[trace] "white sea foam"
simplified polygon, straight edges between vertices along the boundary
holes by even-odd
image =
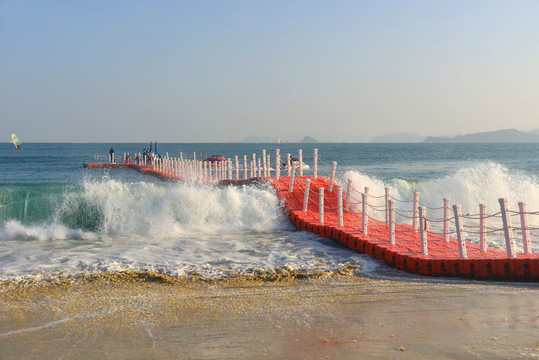
[[[126,183],[108,179],[103,181],[86,181],[78,191],[67,192],[52,217],[51,224],[26,224],[13,220],[0,226],[0,276],[11,278],[18,276],[35,276],[58,273],[66,274],[90,271],[151,270],[173,275],[198,274],[211,277],[239,273],[270,272],[280,268],[305,272],[337,269],[350,266],[364,272],[370,271],[375,265],[362,265],[374,262],[358,254],[334,245],[331,241],[312,234],[296,231],[283,212],[278,199],[269,186],[224,187],[179,183]]]
[[[0,230],[0,240],[4,241],[23,240],[38,240],[43,241],[47,240],[86,239],[96,239],[96,234],[86,232],[79,229],[72,229],[60,224],[51,224],[30,226],[26,226],[17,221],[11,220],[6,223]]]
[[[539,182],[537,177],[518,172],[511,172],[506,168],[498,164],[490,162],[482,162],[470,167],[463,168],[451,175],[424,181],[409,181],[402,179],[388,179],[384,181],[355,171],[346,172],[340,182],[347,185],[348,178],[352,180],[354,190],[353,194],[354,200],[357,204],[355,209],[360,211],[361,194],[365,187],[369,187],[370,203],[381,208],[385,205],[383,197],[385,187],[389,187],[391,196],[395,201],[401,215],[396,217],[398,222],[410,223],[409,215],[411,216],[413,193],[420,192],[420,205],[427,207],[427,218],[442,219],[443,198],[450,198],[450,205],[457,204],[461,205],[461,213],[476,216],[479,212],[479,204],[485,204],[487,208],[487,214],[494,214],[500,211],[499,198],[507,198],[510,211],[518,211],[518,202],[522,201],[527,203],[528,212],[537,212],[539,208]],[[489,236],[490,246],[505,247],[504,235],[500,232]],[[532,233],[532,247],[533,251],[539,251],[539,235],[535,229]],[[539,215],[530,214],[528,218],[529,226],[533,228],[539,227]],[[498,229],[502,227],[500,217],[489,219],[487,226]],[[385,212],[381,211],[370,210],[370,216],[381,220],[385,218]],[[517,240],[521,233],[514,231],[518,250],[522,251],[522,241]],[[477,241],[477,235],[472,233],[478,230],[471,230],[467,240]],[[521,226],[519,217],[513,217],[512,221],[515,228]],[[435,229],[439,224],[433,223]],[[476,220],[473,225],[478,225]]]

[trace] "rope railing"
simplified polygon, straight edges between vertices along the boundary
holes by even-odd
[[[442,223],[445,229],[448,225],[460,227],[460,231],[456,230],[446,230],[436,233],[444,235],[444,240],[446,240],[446,235],[456,234],[462,236],[458,243],[461,250],[461,256],[466,257],[465,245],[463,238],[466,234],[471,235],[479,236],[480,239],[481,251],[486,251],[486,235],[491,235],[497,233],[506,232],[507,226],[501,227],[486,227],[486,222],[503,218],[503,211],[490,214],[482,212],[477,213],[457,214],[449,216],[445,213],[453,213],[447,205],[430,207],[414,198],[413,200],[402,200],[387,194],[389,190],[386,190],[386,195],[377,196],[362,192],[349,185],[349,192],[347,196],[346,212],[352,214],[360,214],[364,211],[354,210],[361,204],[364,209],[370,209],[376,213],[386,212],[386,221],[387,223],[388,201],[390,199],[396,203],[405,204],[413,204],[412,209],[399,207],[393,209],[394,213],[399,217],[403,219],[413,220],[412,227],[405,226],[401,228],[406,231],[412,231],[417,232],[421,227],[422,231],[426,231],[427,224],[436,224],[441,228]],[[421,219],[416,212],[419,207],[423,208],[423,213],[427,210],[434,212],[444,211],[444,217],[432,216],[423,215]],[[510,232],[523,233],[539,230],[539,228],[525,225],[527,226],[512,227]],[[539,212],[508,211],[507,216],[508,219],[518,216],[522,217],[528,215],[537,215]],[[525,253],[531,252],[529,237],[523,239]],[[368,198],[368,201],[386,199],[382,204],[371,203],[366,205],[362,202],[364,198]],[[514,257],[515,251],[510,249],[508,252],[508,257]],[[369,214],[365,214],[366,219],[375,219]],[[362,200],[358,199],[354,194],[361,194]],[[362,222],[368,225],[368,220]],[[362,233],[366,233],[365,229]],[[417,224],[421,226],[413,225]]]
[[[413,219],[413,216],[409,216],[402,213],[401,210],[396,210],[395,208],[395,213],[400,216],[407,219]]]
[[[413,200],[403,200],[396,198],[392,196],[390,196],[391,199],[398,202],[403,203],[412,203],[415,201]]]
[[[378,206],[369,204],[368,207],[371,209],[378,211],[385,211],[385,206]],[[381,209],[383,210],[380,210]]]
[[[437,211],[438,210],[442,210],[444,207],[443,206],[439,207],[431,207],[427,206],[424,204],[420,202],[419,204],[420,206],[424,206],[426,209],[431,210]]]

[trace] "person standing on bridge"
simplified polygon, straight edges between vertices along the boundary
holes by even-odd
[[[114,154],[115,152],[113,147],[111,147],[110,151],[109,149],[109,154],[110,162],[113,163],[114,163]]]

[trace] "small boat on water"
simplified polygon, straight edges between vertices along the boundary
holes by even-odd
[[[213,155],[203,160],[213,165],[221,163],[224,163],[228,160],[222,155]]]

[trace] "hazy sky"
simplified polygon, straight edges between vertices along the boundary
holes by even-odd
[[[0,0],[0,136],[9,141],[12,131],[23,141],[70,142],[119,141],[205,142],[239,140],[251,135],[286,139],[310,135],[320,140],[339,141],[369,141],[373,136],[401,132],[411,132],[423,135],[447,135],[513,128],[528,130],[539,128],[539,0],[360,1],[272,0],[109,1]]]

